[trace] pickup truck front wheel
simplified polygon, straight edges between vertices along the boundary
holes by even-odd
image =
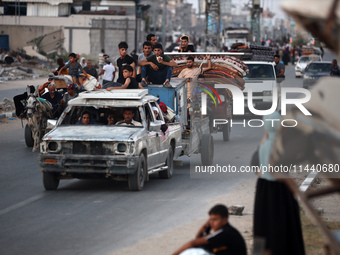
[[[43,172],[43,183],[45,190],[56,190],[58,188],[60,180],[59,175],[55,173],[45,172]]]
[[[159,172],[159,177],[162,179],[170,179],[172,177],[173,173],[173,151],[171,147],[170,146],[168,153],[168,157],[167,157],[165,166],[167,166],[167,169]]]
[[[141,153],[139,157],[139,160],[138,167],[135,173],[131,175],[128,176],[128,181],[129,189],[132,191],[140,191],[143,189],[146,172],[147,171],[146,166],[146,162],[145,157],[143,153]]]

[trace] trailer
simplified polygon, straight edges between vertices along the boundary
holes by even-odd
[[[194,59],[194,67],[204,67],[207,63],[205,58],[208,53],[210,56],[212,68],[200,75],[198,79],[190,79],[187,84],[188,96],[192,97],[192,90],[198,86],[202,87],[197,91],[209,91],[207,98],[208,104],[211,103],[208,107],[208,114],[210,118],[210,133],[223,132],[223,141],[229,141],[230,139],[231,129],[230,124],[232,117],[232,102],[233,104],[232,94],[229,90],[225,89],[216,88],[216,84],[230,84],[235,86],[242,90],[245,88],[245,82],[244,78],[248,72],[248,68],[246,64],[240,60],[246,56],[244,52],[225,53],[213,52],[210,53],[194,52],[188,53],[165,53],[170,56],[171,56],[178,65],[173,71],[173,77],[177,77],[182,70],[186,68],[187,61],[186,60],[188,56],[192,56]],[[200,107],[200,102],[195,102],[192,100],[190,104],[191,105],[195,106],[194,109]],[[214,125],[213,120],[216,119],[224,120],[222,124]]]
[[[173,110],[176,116],[174,121],[181,123],[182,129],[182,151],[181,156],[185,155],[190,157],[195,154],[201,154],[201,161],[203,165],[212,165],[214,154],[214,143],[213,138],[210,132],[209,119],[208,117],[200,115],[197,111],[198,109],[191,107],[189,107],[187,99],[187,79],[181,78],[173,78],[171,81],[171,87],[167,88],[162,85],[149,85],[148,88],[149,94],[159,98],[159,101],[165,104]]]

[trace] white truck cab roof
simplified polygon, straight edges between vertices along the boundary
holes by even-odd
[[[102,89],[103,90],[88,91],[80,93],[75,99],[70,100],[68,104],[72,106],[85,106],[89,105],[96,106],[102,106],[123,107],[135,107],[140,106],[150,101],[156,101],[159,99],[149,94],[147,89],[118,89],[109,91]]]

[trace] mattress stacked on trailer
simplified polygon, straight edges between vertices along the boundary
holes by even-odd
[[[249,71],[247,66],[243,62],[236,58],[231,56],[223,55],[212,55],[210,56],[212,68],[200,75],[201,78],[205,78],[205,82],[211,84],[231,84],[236,86],[243,90],[245,82],[243,78]],[[174,56],[173,60],[179,65],[173,69],[173,77],[177,77],[181,71],[187,67],[187,56],[180,55],[182,56]],[[207,67],[207,60],[205,59],[205,55],[193,55],[195,61],[194,68],[203,67],[201,68]],[[203,65],[201,67],[202,61]]]

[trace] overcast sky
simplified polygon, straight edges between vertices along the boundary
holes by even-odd
[[[261,0],[261,6],[265,9],[269,8],[270,10],[276,14],[275,17],[276,18],[284,18],[284,12],[280,9],[279,5],[282,0]],[[232,0],[233,4],[235,5],[242,6],[246,3],[247,3],[252,0]],[[198,8],[198,0],[185,0],[189,3],[192,3],[194,8],[195,8],[197,12]],[[222,1],[224,0],[220,0]]]

